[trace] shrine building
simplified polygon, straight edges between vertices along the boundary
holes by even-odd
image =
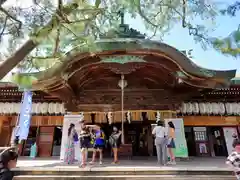
[[[151,133],[151,125],[156,123],[157,117],[161,120],[179,118],[183,118],[184,130],[189,156],[226,156],[228,152],[227,131],[223,128],[230,128],[234,131],[239,132],[240,116],[240,101],[239,96],[240,88],[237,84],[236,70],[219,71],[202,68],[197,65],[182,52],[166,44],[146,39],[144,35],[125,24],[121,24],[118,31],[113,31],[107,36],[101,37],[95,44],[94,50],[79,52],[70,52],[64,61],[43,72],[28,74],[22,74],[22,76],[33,76],[36,80],[32,85],[33,97],[32,116],[29,137],[22,146],[21,155],[28,156],[31,143],[36,140],[39,148],[38,157],[59,156],[62,134],[62,129],[65,114],[77,114],[82,113],[87,123],[100,125],[108,137],[111,131],[113,124],[124,130],[124,143],[121,153],[134,156],[151,156],[156,154]],[[1,83],[0,90],[0,137],[7,137],[0,140],[0,146],[9,146],[12,130],[16,125],[20,110],[22,94],[17,85],[6,83]],[[203,152],[198,148],[204,143],[208,148]],[[122,118],[122,111],[125,116]]]

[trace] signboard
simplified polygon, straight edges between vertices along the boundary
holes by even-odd
[[[233,127],[224,127],[223,130],[226,144],[228,153],[229,155],[233,150],[232,144],[233,142],[233,138],[232,136],[235,132],[237,135],[237,129]]]
[[[17,133],[16,131],[16,136],[19,136],[19,140],[26,140],[28,136],[30,124],[31,117],[32,99],[32,92],[30,91],[25,91],[23,96],[23,100],[21,105],[21,109],[19,118],[19,122],[18,126],[19,126]]]
[[[79,133],[81,128],[80,125],[79,121],[81,120],[83,116],[79,114],[80,115],[66,115],[64,116],[62,132],[62,137],[61,148],[60,159],[63,160],[64,158],[65,151],[65,147],[67,142],[68,134],[68,129],[71,123],[75,124],[75,128],[77,132],[78,133]],[[78,141],[76,144],[75,142],[75,158],[76,160],[80,160],[80,146]]]
[[[179,157],[184,158],[188,157],[188,150],[185,135],[183,119],[181,118],[177,118],[173,119],[165,119],[166,128],[167,127],[168,127],[167,123],[170,121],[172,121],[175,127],[175,142],[176,148],[174,150],[175,157]]]

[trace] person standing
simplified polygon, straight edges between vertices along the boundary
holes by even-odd
[[[168,142],[167,146],[169,155],[170,156],[170,160],[169,164],[176,164],[175,157],[173,150],[174,149],[176,148],[174,139],[175,137],[175,127],[172,121],[169,121],[168,124]]]
[[[16,167],[18,155],[15,151],[9,150],[6,151],[1,153],[0,158],[0,180],[12,180],[14,176],[14,174],[11,170],[11,169]]]
[[[121,142],[120,141],[120,137],[122,133],[122,132],[117,129],[118,128],[114,126],[113,129],[113,131],[109,138],[109,143],[112,149],[114,158],[113,164],[117,164],[119,162],[118,159],[118,150],[120,146]]]
[[[96,153],[99,152],[99,164],[102,165],[103,155],[103,150],[105,147],[105,137],[104,133],[100,127],[101,126],[94,125],[90,127],[93,129],[94,133],[94,140],[93,149],[92,162],[91,160],[90,164],[94,164],[95,162],[96,157]]]
[[[158,163],[163,164],[161,165],[166,165],[167,159],[167,140],[166,135],[167,135],[165,127],[163,126],[163,122],[158,120],[157,125],[152,131],[153,136],[154,134],[155,139],[155,143],[157,155]]]
[[[64,158],[64,162],[68,164],[73,164],[75,159],[75,150],[74,141],[77,136],[77,133],[75,129],[75,125],[71,123],[68,129],[68,137],[66,145],[65,153]]]
[[[87,157],[88,153],[88,149],[90,145],[91,137],[90,130],[88,126],[88,125],[85,124],[83,120],[81,123],[80,121],[81,125],[81,129],[79,135],[80,146],[81,156],[81,162],[80,167],[83,167],[83,169],[86,165]]]
[[[36,141],[33,141],[33,142],[30,149],[30,157],[32,158],[36,158],[37,156],[37,145]]]
[[[239,139],[235,141],[235,145],[234,150],[228,157],[226,163],[227,164],[231,166],[234,170],[237,180],[240,180],[240,141]]]

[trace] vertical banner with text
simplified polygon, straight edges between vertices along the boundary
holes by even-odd
[[[233,134],[237,134],[237,131],[236,127],[223,127],[224,136],[227,148],[228,154],[228,155],[231,154],[231,153],[234,149],[232,145],[234,138],[232,136]]]
[[[31,117],[32,99],[32,92],[30,91],[25,91],[24,93],[22,102],[21,107],[19,119],[18,125],[18,129],[16,135],[17,136],[19,136],[19,140],[26,140],[28,136],[30,126],[31,122]]]

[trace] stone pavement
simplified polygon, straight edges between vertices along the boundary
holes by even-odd
[[[40,180],[95,180],[95,179],[102,180],[158,180],[193,180],[191,179],[200,180],[236,180],[232,173],[230,169],[225,165],[225,158],[192,158],[189,160],[181,161],[177,162],[177,165],[171,166],[161,166],[157,164],[155,158],[140,157],[136,157],[131,160],[125,160],[121,159],[120,164],[114,165],[110,164],[112,159],[105,159],[103,165],[98,165],[97,163],[94,165],[89,165],[85,168],[79,168],[79,164],[77,162],[72,165],[67,165],[62,162],[56,158],[47,158],[49,159],[38,158],[33,160],[25,158],[21,158],[18,162],[17,167],[15,170],[15,180],[25,180],[29,179]]]
[[[189,170],[210,171],[208,170],[217,171],[231,171],[225,163],[225,157],[219,158],[202,158],[198,157],[190,158],[190,160],[178,161],[176,165],[166,166],[164,167],[157,164],[155,158],[141,157],[137,157],[130,160],[120,160],[120,163],[116,165],[112,165],[111,162],[112,159],[106,159],[103,161],[103,165],[98,165],[98,162],[94,165],[88,165],[85,169],[86,171],[91,170],[117,170],[121,171],[128,170],[140,170],[138,171],[150,169],[152,170],[155,169],[155,170],[159,169],[170,170]],[[38,158],[34,159],[26,158],[21,158],[18,160],[17,167],[21,169],[46,169],[63,169],[80,169],[78,162],[72,165],[65,164],[57,158]]]

